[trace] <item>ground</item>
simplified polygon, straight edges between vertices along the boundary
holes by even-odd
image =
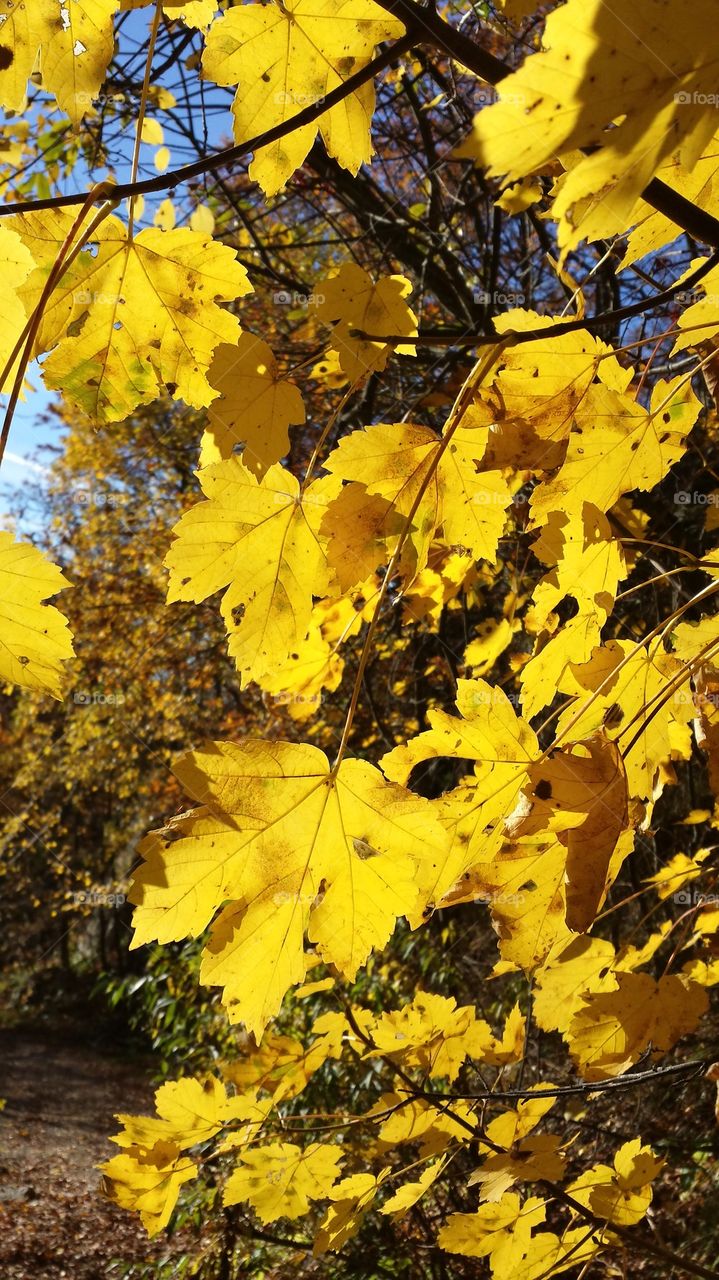
[[[0,1117],[0,1276],[5,1280],[111,1280],[124,1274],[127,1263],[154,1262],[180,1251],[180,1242],[149,1242],[138,1220],[99,1197],[97,1164],[118,1151],[106,1138],[116,1130],[115,1112],[152,1112],[151,1063],[123,1052],[123,1046],[99,1049],[65,1033],[36,1030],[0,1030],[0,1095],[7,1103]]]

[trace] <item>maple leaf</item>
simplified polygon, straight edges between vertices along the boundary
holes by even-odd
[[[559,686],[562,692],[580,696],[587,706],[569,705],[558,720],[557,731],[560,737],[571,727],[572,736],[583,739],[603,727],[607,737],[622,744],[629,796],[642,801],[658,797],[665,782],[673,780],[672,760],[690,758],[691,740],[688,724],[693,714],[691,706],[665,694],[668,684],[681,672],[681,664],[672,656],[657,650],[656,645],[637,646],[625,641],[609,640],[607,644],[595,649],[589,662],[569,667]],[[631,733],[631,745],[626,745],[627,733]]]
[[[35,263],[30,251],[16,232],[4,226],[0,228],[0,260],[3,272],[3,311],[0,320],[0,368],[4,369],[7,362],[25,325],[26,317],[25,307],[18,293],[34,269]],[[14,379],[15,368],[11,365],[0,391],[10,391]]]
[[[218,743],[180,758],[174,766],[179,782],[203,807],[173,822],[169,830],[151,835],[140,848],[146,860],[136,875],[130,897],[136,905],[134,947],[151,940],[167,941],[201,933],[226,901],[204,952],[201,981],[224,986],[232,1021],[241,1020],[259,1034],[278,1009],[288,987],[304,979],[303,936],[305,930],[323,958],[351,979],[373,948],[384,946],[399,916],[416,912],[444,854],[445,838],[428,802],[389,783],[366,761],[345,760],[335,775],[321,750],[307,745],[246,740],[239,743]]]
[[[645,1049],[651,1046],[655,1054],[668,1051],[676,1042],[695,1028],[708,1006],[706,991],[697,983],[676,975],[663,976],[658,983],[647,973],[621,973],[617,975],[615,991],[583,994],[583,1007],[574,1014],[567,1036],[570,1051],[585,1080],[596,1080],[620,1074],[640,1058]]]
[[[137,1211],[150,1237],[158,1234],[168,1223],[183,1183],[197,1177],[197,1167],[191,1159],[181,1156],[179,1147],[172,1143],[160,1140],[148,1151],[133,1146],[99,1166],[103,1174],[103,1187],[105,1195],[120,1207]]]
[[[504,835],[503,819],[512,812],[529,764],[540,753],[533,730],[517,714],[503,691],[481,680],[458,680],[457,704],[462,720],[435,709],[428,712],[429,729],[390,751],[380,761],[382,769],[391,780],[406,784],[415,768],[426,761],[445,757],[474,763],[474,773],[445,797],[439,810],[443,823],[453,834],[453,850],[435,887],[433,900],[436,904],[456,886],[474,863],[488,861],[502,842]],[[473,885],[472,897],[482,891]]]
[[[365,340],[354,335],[354,330],[375,334],[414,336],[417,332],[417,318],[405,301],[412,288],[411,282],[403,275],[384,276],[375,283],[367,272],[356,263],[346,263],[331,277],[320,282],[310,304],[320,319],[333,325],[331,342],[338,355],[340,367],[352,382],[384,369],[393,350],[399,354],[416,355],[415,346],[409,343],[397,345]]]
[[[475,1213],[452,1213],[439,1231],[438,1242],[443,1249],[469,1257],[492,1257],[493,1270],[500,1268],[510,1245],[525,1247],[529,1244],[532,1229],[546,1219],[546,1201],[536,1197],[530,1197],[522,1205],[518,1193],[506,1192],[497,1202],[481,1204]]]
[[[583,502],[590,502],[601,512],[609,511],[621,495],[635,489],[648,490],[657,485],[683,452],[685,437],[696,421],[701,406],[687,380],[680,376],[667,383],[658,381],[653,388],[649,412],[630,397],[600,383],[592,385],[576,411],[564,462],[556,476],[538,485],[532,496],[531,507],[534,526],[544,523],[552,511],[570,511],[582,508]]]
[[[575,1013],[583,1008],[583,995],[588,989],[595,993],[603,989],[616,989],[617,981],[613,969],[615,961],[615,949],[609,941],[593,937],[582,936],[574,938],[552,955],[535,973],[533,984],[533,1013],[538,1025],[545,1031],[555,1030],[566,1032]]]
[[[391,1198],[385,1202],[379,1211],[384,1215],[400,1218],[423,1197],[444,1169],[445,1160],[441,1158],[428,1166],[416,1181],[403,1184]]]
[[[121,1114],[116,1117],[123,1125],[122,1132],[111,1139],[122,1147],[135,1147],[151,1150],[158,1142],[173,1143],[179,1150],[204,1142],[218,1133],[230,1120],[253,1120],[256,1127],[264,1118],[264,1112],[254,1097],[228,1097],[223,1081],[211,1075],[201,1080],[190,1077],[163,1084],[155,1094],[157,1117],[137,1117]]]
[[[573,164],[553,211],[564,223],[561,232],[564,245],[576,244],[573,207],[593,196],[592,218],[581,221],[582,233],[590,239],[622,233],[630,223],[636,201],[663,161],[679,147],[684,164],[691,169],[715,131],[713,100],[717,73],[717,54],[704,37],[714,14],[711,0],[697,0],[689,14],[679,0],[637,0],[629,22],[599,0],[571,0],[547,16],[543,51],[527,58],[520,68],[501,82],[499,102],[476,115],[471,136],[457,152],[489,167],[491,173],[516,180],[540,169],[558,154],[589,145],[593,153]]]
[[[417,558],[412,566],[414,573],[426,565],[432,540],[441,525],[447,542],[461,546],[475,558],[493,558],[504,524],[506,510],[511,501],[511,491],[502,473],[497,470],[483,471],[481,465],[489,434],[487,428],[459,428],[448,447],[441,452],[442,441],[429,429],[411,424],[378,424],[345,437],[326,459],[325,468],[334,476],[363,486],[365,493],[372,496],[373,503],[355,490],[352,500],[344,497],[335,513],[331,508],[323,527],[328,533],[349,513],[357,518],[358,531],[347,548],[363,570],[372,561],[380,538],[388,540],[399,516],[408,518],[421,488],[426,485],[407,536]],[[350,571],[343,580],[349,581]]]
[[[36,547],[28,543],[17,542],[11,533],[0,530],[0,679],[25,688],[46,690],[56,698],[61,699],[62,663],[74,655],[72,637],[65,616],[54,606],[42,602],[71,585],[57,566],[49,562]]]
[[[239,85],[233,106],[235,142],[241,143],[293,117],[312,102],[319,101],[369,63],[379,42],[404,34],[404,25],[369,0],[286,0],[281,4],[245,4],[233,9],[214,23],[207,37],[202,61],[203,75],[221,85]],[[318,122],[298,128],[277,142],[260,149],[250,165],[250,174],[270,196],[278,191],[305,158],[319,129],[329,154],[354,173],[372,157],[370,126],[375,104],[374,85],[369,82],[324,114]]]
[[[207,379],[220,395],[209,407],[208,426],[203,437],[200,465],[204,467],[229,457],[236,445],[243,445],[243,463],[259,476],[287,453],[289,444],[288,427],[305,422],[305,412],[301,393],[294,383],[280,375],[277,362],[268,344],[248,332],[243,332],[235,346],[223,343],[216,349]]]
[[[62,6],[55,0],[34,0],[30,3],[18,3],[14,0],[0,0],[0,105],[10,111],[20,112],[25,108],[28,83],[40,57],[43,87],[55,96],[59,106],[76,125],[92,107],[104,79],[114,49],[113,16],[119,8],[120,0],[66,0]]]
[[[631,380],[631,370],[622,369],[610,348],[582,328],[567,334],[555,334],[556,320],[523,308],[516,308],[494,317],[495,328],[499,334],[537,332],[541,336],[505,349],[465,416],[465,420],[493,423],[487,457],[487,466],[552,470],[563,462],[567,439],[577,411],[595,379],[619,393],[625,392]]]
[[[193,407],[204,408],[218,395],[206,379],[213,353],[219,343],[235,341],[240,330],[237,319],[218,305],[220,300],[233,300],[251,291],[249,281],[233,250],[190,228],[167,231],[147,227],[132,238],[120,220],[110,216],[95,233],[96,253],[81,253],[59,280],[46,309],[40,333],[39,351],[54,349],[42,365],[46,386],[61,390],[66,400],[99,421],[116,421],[129,415],[138,405],[152,403],[164,387]],[[49,267],[73,221],[65,210],[44,214],[17,215],[10,221],[39,264],[21,293],[30,306],[35,306]]]
[[[301,652],[312,618],[313,594],[320,594],[327,582],[326,555],[319,528],[328,503],[338,492],[339,484],[327,476],[312,483],[302,495],[297,480],[279,465],[270,468],[260,483],[236,455],[197,473],[206,499],[187,511],[173,531],[176,538],[164,561],[170,572],[168,603],[191,600],[198,603],[223,588],[222,611],[230,637],[229,650],[244,678],[262,682],[292,655]]]
[[[442,1153],[455,1142],[465,1143],[468,1139],[467,1125],[472,1121],[472,1110],[467,1102],[453,1102],[451,1115],[443,1113],[436,1104],[428,1103],[418,1098],[409,1100],[405,1091],[403,1094],[392,1093],[383,1095],[368,1114],[370,1120],[376,1114],[385,1117],[379,1131],[379,1152],[392,1151],[399,1145],[408,1143],[419,1144],[420,1158],[430,1158]]]
[[[357,1233],[383,1182],[392,1170],[385,1169],[377,1176],[368,1173],[351,1175],[338,1183],[329,1191],[331,1204],[315,1238],[313,1254],[317,1256],[330,1250],[337,1251]]]
[[[628,823],[627,787],[626,776],[620,750],[604,735],[599,733],[566,749],[552,751],[549,757],[530,766],[526,785],[516,811],[507,821],[507,829],[514,838],[546,831],[556,831],[567,850],[566,877],[567,925],[576,932],[586,932],[591,926],[605,894],[610,862],[620,836]]]
[[[582,1173],[578,1179],[566,1187],[567,1194],[588,1208],[595,1216],[615,1225],[624,1227],[636,1225],[645,1215],[652,1201],[651,1183],[665,1165],[663,1159],[655,1157],[651,1147],[642,1145],[641,1138],[624,1143],[615,1155],[613,1168],[603,1164],[596,1165]]]
[[[315,1143],[304,1149],[289,1143],[273,1143],[244,1152],[240,1156],[241,1166],[236,1168],[230,1176],[224,1188],[223,1205],[228,1206],[247,1201],[263,1223],[270,1223],[281,1217],[293,1219],[309,1212],[311,1200],[326,1197],[337,1179],[342,1155],[341,1147]]]
[[[605,515],[588,501],[568,513],[553,511],[533,546],[534,555],[552,569],[538,583],[533,595],[531,615],[533,628],[545,627],[550,615],[567,596],[572,596],[578,605],[578,614],[546,644],[539,644],[536,655],[522,672],[522,703],[525,714],[531,718],[549,702],[556,692],[558,677],[570,662],[589,661],[593,647],[599,642],[601,630],[613,608],[617,587],[625,572],[624,556]]]
[[[370,1035],[375,1047],[369,1055],[379,1054],[395,1059],[407,1067],[419,1067],[429,1078],[441,1076],[454,1080],[471,1049],[471,1036],[476,1024],[474,1010],[468,1006],[457,1008],[455,1000],[430,993],[419,993],[412,1002],[399,1010],[382,1014],[371,1027]]]
[[[530,1135],[546,1113],[553,1107],[555,1099],[549,1097],[529,1098],[512,1110],[508,1110],[489,1123],[484,1130],[486,1138],[494,1145],[504,1147],[506,1151],[489,1154],[479,1168],[474,1171],[469,1180],[469,1185],[480,1184],[482,1200],[499,1201],[516,1181],[557,1180],[562,1177],[566,1161],[560,1150],[562,1140],[554,1135]],[[480,1151],[488,1151],[487,1145],[482,1144]],[[546,1084],[536,1088],[550,1088]]]

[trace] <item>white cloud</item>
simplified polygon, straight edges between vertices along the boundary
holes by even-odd
[[[8,464],[45,476],[49,474],[48,468],[32,460],[9,451],[4,454],[4,461]]]

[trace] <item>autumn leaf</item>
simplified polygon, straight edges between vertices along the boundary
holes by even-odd
[[[200,465],[204,467],[229,457],[237,445],[243,445],[242,459],[245,465],[259,476],[286,454],[289,444],[288,427],[305,422],[305,409],[300,391],[293,382],[281,376],[276,360],[268,343],[245,331],[240,335],[237,345],[222,344],[216,349],[207,379],[220,396],[210,405],[208,426],[203,437]]]
[[[202,65],[204,77],[222,85],[239,85],[233,106],[235,142],[241,143],[289,119],[314,102],[322,100],[349,77],[370,62],[380,41],[403,35],[404,25],[369,0],[289,0],[282,4],[249,4],[236,7],[214,23],[207,37]],[[368,82],[326,113],[318,122],[294,130],[279,141],[259,150],[250,167],[250,177],[259,182],[268,196],[276,193],[304,160],[319,129],[329,154],[354,173],[372,156],[370,125],[375,103],[374,86]]]
[[[172,1143],[180,1150],[204,1142],[218,1134],[225,1124],[233,1120],[252,1120],[255,1130],[264,1118],[263,1108],[257,1103],[254,1097],[228,1096],[223,1082],[213,1075],[201,1079],[188,1077],[161,1085],[155,1096],[157,1117],[136,1117],[121,1114],[116,1117],[123,1125],[123,1130],[111,1140],[123,1147],[139,1147],[149,1152],[157,1143]]]
[[[251,291],[247,275],[230,248],[188,228],[165,231],[149,227],[131,238],[124,224],[110,216],[95,233],[96,253],[82,253],[62,276],[45,311],[40,337],[40,352],[54,348],[42,364],[46,386],[61,390],[66,400],[99,421],[116,421],[128,415],[139,405],[151,403],[165,387],[192,407],[204,408],[218,395],[206,378],[214,350],[221,343],[238,339],[239,321],[217,303],[235,299]],[[29,306],[35,306],[50,264],[71,224],[70,214],[59,213],[18,215],[10,222],[39,264],[21,293]]]
[[[313,1253],[318,1256],[328,1251],[338,1251],[357,1233],[383,1182],[390,1173],[390,1169],[385,1169],[377,1176],[367,1173],[354,1174],[335,1184],[330,1193],[331,1204],[315,1238]]]
[[[27,4],[18,4],[13,0],[0,0],[0,103],[6,110],[20,112],[25,107],[28,82],[40,56],[43,86],[56,97],[58,105],[75,125],[91,110],[100,90],[114,48],[113,19],[121,0],[71,0],[61,9],[55,0],[34,0]]]
[[[239,457],[233,456],[198,473],[206,500],[189,509],[174,530],[175,540],[164,562],[170,571],[168,603],[190,600],[200,602],[223,588],[222,612],[230,638],[229,651],[244,679],[262,682],[292,655],[301,652],[312,618],[313,594],[320,594],[328,579],[325,544],[320,532],[323,515],[340,486],[328,477],[312,483],[302,495],[297,480],[281,466],[270,467],[260,483]]]
[[[526,58],[521,67],[502,81],[499,102],[475,116],[473,131],[458,153],[489,167],[490,173],[516,180],[540,169],[558,154],[589,146],[592,153],[573,165],[554,207],[554,215],[564,220],[563,237],[565,245],[575,245],[573,208],[593,196],[592,222],[582,224],[582,233],[591,240],[625,231],[637,199],[662,163],[679,147],[685,165],[690,169],[711,139],[716,126],[712,100],[716,79],[716,55],[703,36],[712,20],[712,0],[699,0],[688,13],[678,0],[641,0],[632,8],[631,23],[598,0],[571,0],[547,16],[542,51]]]
[[[622,973],[617,975],[617,990],[596,994],[588,991],[583,998],[583,1007],[574,1015],[567,1037],[570,1051],[585,1080],[597,1080],[620,1074],[637,1061],[646,1049],[651,1048],[655,1054],[666,1052],[685,1035],[694,1030],[708,1006],[706,991],[697,983],[674,975],[663,976],[658,983],[647,973]]]
[[[567,1194],[588,1208],[595,1216],[620,1227],[635,1226],[645,1215],[652,1201],[651,1183],[657,1176],[664,1164],[663,1159],[656,1157],[651,1147],[642,1145],[641,1138],[627,1142],[616,1152],[613,1168],[602,1164],[593,1166],[567,1187]]]
[[[548,758],[530,766],[526,785],[516,811],[507,821],[508,832],[516,839],[540,832],[556,831],[567,850],[566,879],[567,925],[577,933],[587,932],[593,923],[605,892],[610,861],[620,836],[628,823],[627,782],[621,754],[614,743],[600,733],[565,749],[553,751]]]
[[[455,1213],[450,1215],[439,1233],[438,1241],[442,1249],[468,1257],[492,1257],[493,1268],[500,1269],[509,1248],[528,1246],[533,1228],[546,1219],[546,1202],[538,1197],[530,1197],[522,1204],[518,1194],[508,1191],[497,1202],[481,1204],[476,1213]]]
[[[332,324],[331,343],[338,355],[340,368],[352,382],[384,369],[393,350],[399,354],[414,355],[416,351],[413,343],[387,344],[358,338],[355,331],[381,335],[415,336],[417,329],[417,319],[405,299],[411,293],[412,285],[406,277],[398,275],[381,277],[375,284],[367,272],[355,263],[346,263],[331,277],[319,282],[310,305],[320,320]]]
[[[58,567],[50,563],[33,544],[17,542],[9,532],[0,531],[0,679],[22,687],[44,690],[61,699],[62,663],[74,656],[72,637],[65,616],[54,606],[42,602],[71,585]]]
[[[241,1163],[228,1178],[223,1195],[223,1203],[228,1206],[247,1201],[255,1211],[261,1222],[270,1223],[281,1217],[294,1219],[308,1213],[312,1199],[326,1198],[337,1179],[342,1161],[342,1148],[316,1142],[304,1149],[290,1143],[274,1143],[243,1152],[240,1157]]]
[[[335,775],[322,752],[312,746],[247,740],[243,743],[219,743],[181,758],[174,767],[179,782],[202,806],[149,838],[140,849],[146,859],[136,876],[130,898],[136,904],[134,945],[199,935],[218,914],[202,963],[202,981],[223,986],[231,1020],[242,1021],[259,1035],[278,1010],[288,988],[304,979],[303,938],[305,932],[322,957],[351,980],[372,949],[386,944],[398,917],[421,910],[423,886],[430,884],[444,855],[444,835],[427,801],[385,781],[367,761],[345,760]]]
[[[158,1234],[168,1223],[183,1184],[197,1177],[197,1167],[191,1159],[181,1156],[179,1148],[171,1143],[160,1141],[149,1151],[134,1146],[104,1163],[100,1168],[104,1175],[103,1184],[106,1196],[120,1207],[137,1211],[150,1237]]]

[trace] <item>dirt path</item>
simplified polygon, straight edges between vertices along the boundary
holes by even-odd
[[[99,1197],[97,1164],[118,1150],[106,1138],[115,1129],[114,1112],[152,1112],[149,1067],[44,1031],[0,1031],[0,1096],[8,1100],[0,1118],[0,1276],[5,1280],[107,1280],[122,1276],[125,1269],[119,1262],[156,1261],[169,1255],[167,1242],[150,1243],[137,1220]]]

